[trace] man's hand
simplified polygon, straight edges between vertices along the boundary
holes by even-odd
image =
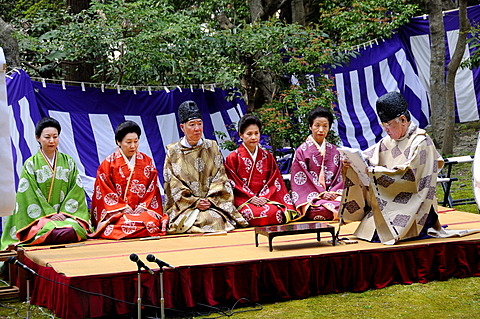
[[[267,198],[254,196],[254,197],[251,198],[249,202],[254,205],[260,207],[265,205],[268,201],[268,199]]]
[[[203,211],[209,209],[211,206],[211,202],[207,199],[200,199],[197,203],[196,208],[197,208],[201,211]]]

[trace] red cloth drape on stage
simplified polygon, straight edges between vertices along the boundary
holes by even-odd
[[[349,291],[358,292],[370,289],[382,288],[394,284],[426,283],[432,280],[445,280],[452,277],[480,276],[480,241],[465,241],[389,248],[297,257],[269,259],[224,264],[180,267],[174,270],[166,268],[163,276],[165,304],[166,308],[184,309],[201,304],[213,305],[231,304],[242,297],[257,302],[305,298],[316,295]],[[56,272],[50,267],[39,266],[26,259],[25,264],[37,271],[39,275],[54,281],[92,292],[128,301],[130,305],[99,296],[92,296],[35,276],[31,303],[53,310],[61,318],[91,318],[109,315],[122,314],[136,311],[137,291],[137,273],[127,273],[70,278]],[[142,304],[160,306],[159,273],[154,276],[142,272]]]

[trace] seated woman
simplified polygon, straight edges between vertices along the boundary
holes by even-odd
[[[335,146],[329,143],[325,140],[333,122],[333,115],[327,108],[319,107],[309,112],[308,121],[311,134],[306,140],[296,151],[291,170],[291,182],[292,198],[300,217],[310,220],[332,220],[338,218],[338,210],[343,189],[343,183],[341,175],[341,169],[342,165],[339,153]]]
[[[203,132],[203,123],[201,114],[199,109],[194,101],[185,101],[179,107],[178,113],[181,129],[185,135],[180,141],[168,145],[164,168],[165,210],[170,216],[169,233],[205,233],[224,232],[232,230],[238,225],[245,227],[248,223],[236,209],[233,203],[233,192],[229,181],[226,175],[222,155],[215,141],[202,138]]]
[[[61,127],[58,121],[49,117],[45,117],[38,122],[35,129],[36,138],[40,146],[40,150],[25,161],[18,185],[16,197],[16,208],[13,215],[7,217],[6,223],[1,239],[1,248],[6,249],[10,244],[23,245],[54,244],[78,242],[86,239],[90,229],[89,216],[84,189],[75,163],[71,157],[57,151]]]
[[[262,149],[258,146],[260,138],[260,132],[262,125],[261,121],[253,115],[247,114],[241,118],[238,124],[238,129],[239,135],[243,142],[238,149],[227,156],[225,165],[227,174],[234,189],[234,203],[238,210],[248,222],[250,226],[259,226],[279,224],[291,221],[297,214],[294,207],[275,160],[271,153]]]
[[[92,221],[95,231],[92,237],[98,237],[110,239],[117,239],[158,236],[166,234],[168,223],[168,216],[162,213],[162,200],[158,186],[158,173],[152,159],[138,150],[141,128],[134,121],[124,121],[117,126],[115,133],[115,138],[118,148],[115,152],[107,157],[100,165],[98,169],[92,199],[91,214]]]

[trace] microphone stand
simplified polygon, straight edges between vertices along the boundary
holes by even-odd
[[[30,319],[31,310],[30,293],[30,281],[31,273],[28,271],[26,271],[26,279],[27,283],[26,290],[26,295],[27,313],[27,319]]]
[[[163,272],[164,272],[163,267],[164,266],[160,266],[159,269],[159,277],[160,295],[161,314],[161,319],[165,319],[165,314],[164,297]]]
[[[138,267],[137,276],[137,291],[138,295],[137,300],[137,313],[138,319],[141,319],[141,267]]]

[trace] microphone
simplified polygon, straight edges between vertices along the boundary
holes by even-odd
[[[133,253],[130,256],[130,260],[136,263],[139,269],[143,268],[151,274],[154,275],[154,272],[140,260],[137,254]]]
[[[164,266],[174,269],[175,269],[175,267],[157,258],[152,254],[148,254],[146,258],[148,262],[153,262],[157,263],[160,268]]]
[[[35,275],[37,275],[37,273],[33,270],[24,264],[18,261],[16,257],[12,256],[5,261],[10,264],[15,264],[20,267],[27,271],[27,272],[31,273]]]

